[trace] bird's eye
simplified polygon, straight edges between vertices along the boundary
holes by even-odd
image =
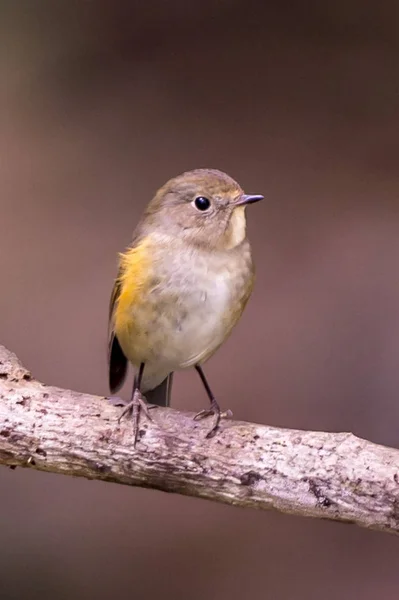
[[[194,201],[194,206],[200,211],[204,211],[208,210],[211,204],[210,200],[207,198],[202,196],[198,196]]]

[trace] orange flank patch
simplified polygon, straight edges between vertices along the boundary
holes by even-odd
[[[120,292],[115,311],[115,327],[116,331],[120,331],[133,328],[132,316],[133,308],[138,306],[145,291],[151,279],[151,254],[150,241],[147,237],[135,247],[128,249],[125,253],[121,254],[121,273],[119,280],[121,285]]]

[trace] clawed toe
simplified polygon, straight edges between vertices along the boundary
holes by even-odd
[[[222,413],[219,406],[216,401],[211,404],[211,407],[208,409],[204,409],[199,412],[194,416],[194,420],[200,420],[207,417],[214,416],[214,422],[211,428],[206,435],[206,438],[212,438],[216,434],[219,427],[220,421],[223,418],[228,418],[232,416],[232,411],[229,409]]]
[[[200,420],[209,416],[211,416],[215,414],[215,413],[213,410],[209,409],[204,409],[200,411],[194,416],[194,420]]]
[[[133,445],[135,448],[137,440],[139,427],[140,412],[143,412],[147,419],[152,422],[153,420],[149,412],[149,407],[145,399],[142,395],[137,388],[134,392],[131,402],[127,404],[120,415],[118,419],[119,424],[125,415],[131,416],[133,421]]]

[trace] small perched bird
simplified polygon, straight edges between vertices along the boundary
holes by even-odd
[[[131,245],[120,257],[119,270],[111,297],[109,317],[109,386],[113,394],[123,385],[129,361],[135,367],[135,376],[131,401],[120,416],[129,412],[133,414],[134,440],[136,444],[140,406],[149,417],[146,402],[161,406],[169,406],[173,371],[195,366],[210,400],[210,408],[199,412],[195,419],[214,415],[214,422],[206,437],[214,436],[220,421],[221,411],[205,377],[202,366],[226,339],[239,319],[252,291],[254,279],[254,270],[250,245],[246,235],[246,205],[263,199],[262,195],[247,195],[231,177],[221,171],[210,169],[198,169],[178,175],[161,187],[148,205],[134,233]]]

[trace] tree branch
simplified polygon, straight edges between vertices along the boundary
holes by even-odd
[[[399,451],[374,444],[347,433],[310,432],[278,429],[244,422],[224,421],[218,434],[210,440],[204,438],[210,423],[193,421],[192,414],[161,408],[153,411],[155,424],[142,417],[136,451],[132,445],[131,423],[127,418],[118,426],[117,419],[120,410],[112,406],[103,398],[47,386],[33,379],[14,354],[0,345],[0,464],[33,468],[45,471],[151,488],[209,499],[239,506],[267,509],[273,508],[286,513],[348,522],[383,531],[399,533]]]

